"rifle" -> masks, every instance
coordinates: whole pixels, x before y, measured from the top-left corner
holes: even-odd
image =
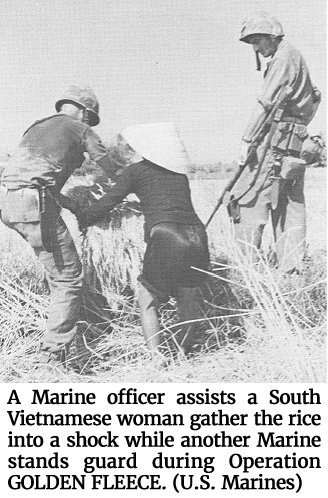
[[[280,92],[270,112],[264,121],[255,137],[250,145],[246,160],[243,164],[239,164],[236,172],[224,189],[218,200],[216,205],[209,218],[205,226],[206,229],[223,202],[224,198],[228,192],[230,192],[238,180],[245,169],[255,156],[257,149],[267,135],[266,145],[262,153],[262,159],[259,166],[261,166],[264,160],[266,154],[271,145],[271,140],[275,133],[282,116],[287,98],[291,95],[292,89],[290,86],[284,86]]]

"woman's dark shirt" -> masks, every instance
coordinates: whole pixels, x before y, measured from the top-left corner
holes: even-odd
[[[117,179],[116,183],[106,195],[93,205],[79,213],[79,219],[87,225],[91,225],[103,218],[119,203],[130,193],[135,193],[140,200],[141,204],[141,208],[145,218],[145,240],[147,240],[152,227],[157,224],[163,222],[169,222],[181,224],[196,225],[202,224],[195,212],[191,201],[190,190],[188,179],[186,175],[172,172],[156,165],[148,161],[144,160],[126,168]]]

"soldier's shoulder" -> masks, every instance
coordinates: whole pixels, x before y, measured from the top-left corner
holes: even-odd
[[[294,58],[302,58],[302,55],[300,51],[294,46],[286,40],[283,40],[280,45],[279,49],[277,52],[277,57],[279,57],[283,59]]]
[[[65,129],[74,131],[74,132],[82,137],[84,135],[88,134],[88,136],[95,136],[96,138],[96,135],[92,128],[88,125],[77,119],[68,115],[63,114],[62,116],[61,123],[62,125]]]
[[[86,125],[78,120],[66,114],[56,113],[57,114],[50,115],[36,121],[32,124],[30,128],[31,128],[36,125],[43,124],[51,126],[58,126],[78,128],[85,129]]]

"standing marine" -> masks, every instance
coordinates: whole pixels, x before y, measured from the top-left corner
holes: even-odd
[[[1,176],[1,219],[9,227],[17,231],[30,245],[44,267],[50,290],[50,304],[46,332],[42,341],[42,349],[47,352],[47,360],[64,362],[71,342],[76,334],[77,322],[81,319],[82,289],[82,272],[81,263],[71,236],[60,214],[61,207],[71,208],[71,201],[60,193],[62,187],[75,169],[81,167],[87,153],[92,161],[97,162],[109,176],[114,175],[115,170],[107,150],[96,133],[90,128],[99,124],[99,105],[95,94],[90,88],[71,85],[55,105],[57,113],[35,122],[25,132],[16,150],[11,157]]]
[[[312,84],[307,66],[300,52],[285,40],[283,28],[278,20],[265,12],[259,12],[243,21],[240,40],[253,46],[256,56],[258,70],[260,70],[260,55],[269,60],[265,72],[261,91],[252,114],[242,138],[240,157],[240,164],[245,163],[253,142],[275,103],[283,91],[288,89],[288,96],[285,101],[283,111],[269,144],[266,143],[267,136],[257,149],[255,158],[250,161],[232,191],[235,205],[233,212],[236,239],[240,240],[244,247],[253,247],[253,257],[256,261],[257,251],[261,246],[263,231],[271,216],[275,242],[275,250],[279,264],[285,272],[299,271],[305,252],[306,221],[304,191],[304,178],[306,163],[301,156],[303,143],[308,136],[307,126],[315,115],[320,101],[320,93]]]

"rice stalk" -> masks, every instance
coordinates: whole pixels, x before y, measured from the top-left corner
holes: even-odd
[[[134,201],[130,200],[113,212],[109,220],[87,230],[84,239],[79,233],[73,215],[68,222],[72,224],[76,244],[83,261],[86,280],[85,299],[86,308],[93,316],[93,321],[81,323],[81,341],[84,348],[82,357],[77,344],[72,347],[72,360],[80,364],[79,373],[72,370],[65,372],[46,366],[37,366],[38,357],[37,346],[44,331],[49,298],[43,275],[43,271],[25,242],[14,233],[0,225],[0,291],[1,295],[0,320],[1,331],[0,376],[4,381],[37,382],[299,382],[323,382],[326,377],[326,355],[325,334],[326,290],[325,279],[326,251],[313,253],[305,265],[304,274],[300,276],[284,275],[276,269],[260,254],[258,265],[250,265],[248,258],[234,242],[229,223],[221,226],[217,242],[212,248],[213,270],[208,273],[208,281],[203,290],[205,301],[204,317],[198,322],[193,353],[190,358],[172,357],[170,364],[165,370],[152,361],[141,332],[138,309],[135,297],[138,276],[145,248],[143,237],[143,220]],[[161,327],[167,341],[177,350],[177,334],[182,323],[177,323],[175,303],[173,299],[161,308]]]
[[[122,300],[117,296],[126,295],[134,296],[137,289],[137,280],[142,264],[143,256],[145,249],[145,244],[143,240],[143,220],[140,212],[136,211],[127,204],[124,211],[117,211],[112,213],[110,221],[101,223],[88,229],[83,244],[83,256],[85,265],[94,275],[89,277],[93,283],[97,280],[100,284],[102,293],[107,299],[108,303],[116,310],[122,306]]]
[[[303,330],[304,326],[309,324],[309,319],[301,312],[295,313],[296,305],[291,306],[287,297],[290,293],[285,294],[279,283],[283,283],[278,271],[271,267],[265,259],[258,253],[258,263],[254,265],[249,264],[250,258],[248,251],[255,251],[246,245],[243,252],[240,246],[232,243],[228,246],[234,250],[229,252],[233,262],[234,274],[248,290],[254,304],[252,309],[257,311],[255,315],[246,319],[247,339],[247,344],[257,352],[258,359],[254,357],[254,362],[259,366],[259,359],[264,356],[266,351],[269,347],[279,361],[285,374],[297,382],[302,382],[305,378],[313,382],[318,382],[307,341],[307,337]],[[312,288],[321,286],[323,280],[299,289],[297,293],[303,293]],[[260,372],[265,365],[262,361]],[[229,233],[226,239],[229,243]]]

